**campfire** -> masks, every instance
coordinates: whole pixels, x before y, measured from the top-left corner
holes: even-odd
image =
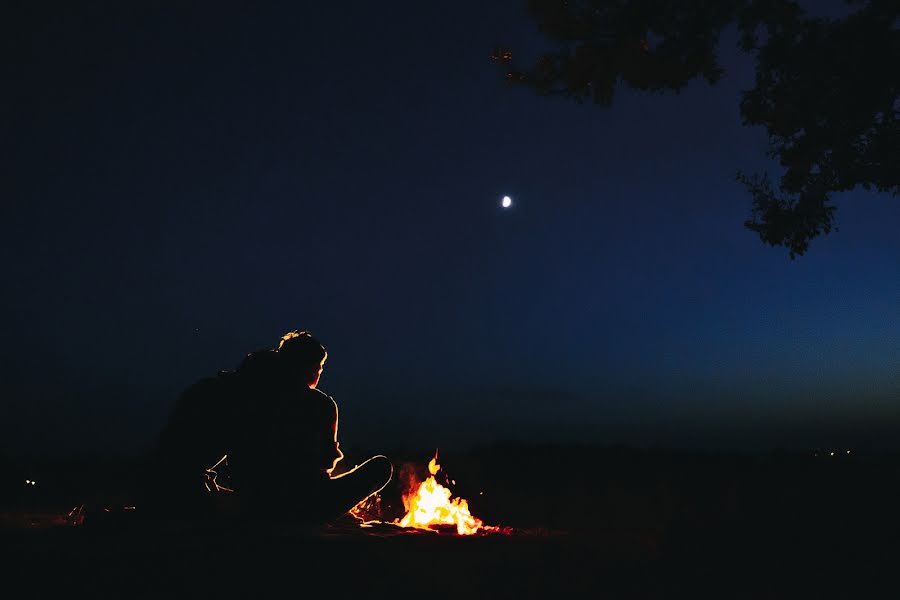
[[[402,496],[403,504],[407,514],[391,523],[401,527],[435,531],[447,528],[455,528],[457,535],[470,535],[489,532],[499,532],[501,528],[488,525],[471,514],[466,498],[453,497],[451,490],[439,483],[435,477],[441,469],[437,462],[438,456],[437,451],[428,464],[429,476],[412,490]]]
[[[508,533],[509,529],[484,524],[482,520],[471,514],[467,499],[454,497],[450,489],[438,482],[436,477],[442,468],[438,463],[438,450],[428,464],[429,475],[424,481],[418,482],[418,477],[410,476],[410,488],[401,496],[405,513],[404,517],[388,522],[370,518],[375,514],[381,514],[380,499],[377,494],[365,499],[351,509],[350,513],[365,527],[381,524],[421,530],[436,531],[455,530],[458,535],[471,535],[487,533]],[[219,470],[228,466],[228,455],[226,454],[214,465],[206,470],[205,484],[207,491],[231,493],[232,489],[223,485],[219,481],[221,474]],[[449,481],[444,477],[444,481],[455,485],[455,481]]]

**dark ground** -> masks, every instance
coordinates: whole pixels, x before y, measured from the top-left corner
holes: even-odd
[[[510,528],[507,533],[462,538],[446,533],[413,533],[386,526],[363,529],[343,524],[313,531],[294,529],[281,520],[266,527],[154,519],[142,513],[134,463],[28,465],[39,486],[6,488],[2,537],[4,582],[17,592],[2,595],[9,598],[50,597],[168,598],[177,597],[274,598],[332,594],[336,597],[429,597],[750,598],[900,598],[900,460],[891,455],[766,453],[756,455],[712,454],[600,447],[542,447],[505,444],[459,454],[441,451],[440,461],[457,495],[468,499],[473,513],[489,524]],[[64,514],[75,502],[84,503],[86,519],[81,526],[54,525],[41,515]],[[420,471],[431,455],[396,451],[392,457],[399,467],[408,459]],[[391,484],[382,497],[387,517],[397,512],[400,487]],[[4,481],[11,481],[22,465],[6,465]]]

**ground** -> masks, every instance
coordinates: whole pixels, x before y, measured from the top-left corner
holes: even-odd
[[[497,447],[464,456],[447,456],[443,464],[471,499],[472,512],[489,523],[506,527],[505,533],[461,538],[449,532],[408,532],[389,525],[361,528],[349,521],[327,527],[300,530],[278,520],[254,527],[140,518],[139,511],[110,513],[80,526],[6,527],[2,534],[6,580],[22,584],[13,597],[174,598],[263,598],[316,595],[337,597],[530,598],[886,598],[900,597],[895,567],[900,557],[900,519],[896,515],[900,474],[893,459],[844,458],[778,454],[750,457],[581,448],[568,467],[556,461],[572,449]],[[537,485],[524,474],[557,463],[552,481]],[[490,474],[492,464],[505,464],[504,471]]]

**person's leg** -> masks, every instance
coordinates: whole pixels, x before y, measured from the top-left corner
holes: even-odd
[[[328,510],[330,518],[335,518],[343,514],[368,497],[381,491],[390,482],[393,472],[393,465],[387,457],[382,455],[376,455],[350,470],[330,478],[326,485]]]
[[[264,496],[253,498],[251,514],[255,514],[257,518],[271,518],[275,516],[295,524],[314,526],[330,523],[345,514],[358,503],[383,489],[391,480],[393,469],[391,462],[384,455],[377,455],[348,471],[334,477],[291,482],[291,486],[278,490],[268,490]]]

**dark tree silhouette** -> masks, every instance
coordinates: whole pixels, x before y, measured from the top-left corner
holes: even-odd
[[[900,3],[895,0],[850,0],[845,18],[825,18],[806,15],[795,1],[783,0],[528,0],[527,6],[543,34],[558,46],[527,67],[514,64],[511,50],[496,50],[492,57],[505,65],[508,81],[530,87],[542,95],[555,95],[610,106],[619,83],[645,91],[677,91],[699,76],[714,85],[724,72],[715,55],[722,29],[734,23],[739,28],[742,48],[756,57],[756,86],[744,92],[739,108],[745,125],[765,126],[770,142],[769,155],[778,159],[783,171],[774,188],[767,174],[737,174],[752,195],[752,215],[744,224],[767,244],[786,247],[792,258],[805,253],[812,239],[835,228],[831,194],[859,187],[900,194]]]

